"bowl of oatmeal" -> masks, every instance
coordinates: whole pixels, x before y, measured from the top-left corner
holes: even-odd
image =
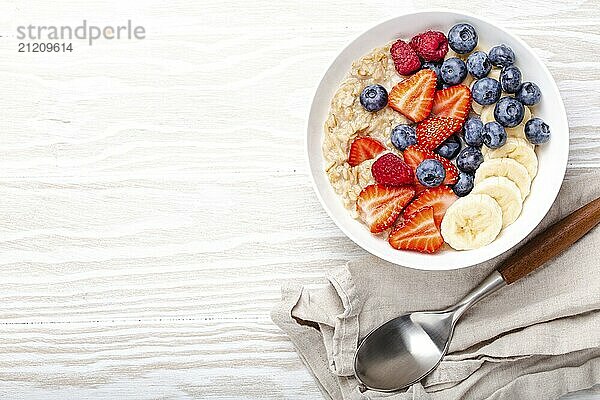
[[[339,228],[353,241],[367,251],[389,262],[418,269],[440,270],[467,267],[494,258],[520,243],[539,223],[555,200],[566,170],[569,142],[567,117],[556,83],[542,61],[527,44],[495,23],[468,14],[445,11],[425,11],[396,17],[379,24],[360,35],[341,51],[326,71],[315,92],[307,124],[306,148],[314,189],[322,205]],[[419,55],[421,66],[410,72],[401,69],[393,55],[396,41],[410,42],[412,38],[430,30],[448,35],[450,46],[442,59],[434,61],[445,70],[432,75],[446,78],[435,82],[435,91],[424,93],[431,75],[424,64],[429,63]],[[457,93],[459,85],[464,93],[469,93],[468,110],[456,125],[445,121],[457,119],[457,105],[435,107]],[[474,28],[478,39],[474,48],[463,49],[449,37],[454,28],[454,39],[463,40],[454,27],[464,25]],[[419,143],[408,143],[408,150],[398,144],[398,127],[410,127],[419,133]],[[468,61],[476,51],[495,61],[489,71],[482,74],[472,69],[475,62]],[[364,97],[368,87],[384,88],[373,96],[385,95],[387,106],[373,110]],[[466,143],[465,139],[472,140],[470,119],[482,122],[485,144]],[[419,97],[420,104],[434,96],[433,113],[406,107],[407,98]],[[510,65],[518,69],[521,84],[511,90]],[[456,81],[455,64],[469,65],[469,73]],[[490,83],[501,86],[499,98],[488,101]],[[453,137],[437,143],[440,122]],[[460,151],[448,156],[452,138],[459,143]],[[507,63],[505,46],[515,58]],[[549,141],[543,136],[549,125],[552,135]],[[402,170],[407,164],[413,168],[404,177]],[[531,86],[543,95],[541,102]],[[385,212],[382,217],[380,203],[385,202]]]

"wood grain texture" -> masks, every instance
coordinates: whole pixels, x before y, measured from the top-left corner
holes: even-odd
[[[524,277],[554,258],[570,247],[586,234],[600,222],[600,196],[568,215],[531,239],[502,262],[498,270],[507,284],[511,284]]]
[[[0,3],[0,121],[0,283],[0,397],[9,399],[128,398],[316,399],[321,395],[284,335],[269,320],[269,310],[278,299],[280,283],[287,279],[314,280],[363,251],[346,238],[325,215],[310,187],[303,151],[304,124],[312,92],[329,62],[349,40],[378,21],[406,11],[448,4],[442,1],[250,1],[88,1],[62,0],[58,2],[8,0]],[[556,77],[569,115],[571,142],[568,178],[585,167],[600,168],[600,64],[596,58],[600,51],[600,4],[599,0],[557,2],[504,0],[501,6],[489,7],[489,0],[454,0],[456,9],[483,10],[531,44]],[[146,40],[98,42],[91,46],[75,41],[72,54],[17,54],[16,25],[78,25],[84,18],[93,24],[123,24],[129,19],[146,27]],[[590,399],[591,393],[569,398]]]

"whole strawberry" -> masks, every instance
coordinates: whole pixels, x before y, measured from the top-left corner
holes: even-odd
[[[427,31],[417,35],[410,40],[409,45],[415,51],[419,57],[426,61],[442,61],[447,53],[448,51],[448,41],[446,37],[442,32],[434,31]]]
[[[390,48],[390,53],[397,71],[401,75],[408,75],[418,70],[421,66],[421,62],[417,54],[409,44],[401,40],[397,40]]]
[[[414,176],[412,168],[405,163],[401,158],[392,153],[387,153],[374,162],[371,169],[375,181],[380,184],[394,186],[408,185],[414,183]]]

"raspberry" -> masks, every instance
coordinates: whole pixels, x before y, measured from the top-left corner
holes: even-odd
[[[387,153],[374,162],[371,169],[375,181],[380,184],[394,186],[408,185],[414,183],[414,175],[411,167],[406,164],[401,158],[391,153]]]
[[[446,37],[442,32],[434,31],[427,31],[412,38],[409,44],[419,57],[426,61],[439,61],[443,60],[448,51],[448,41]]]
[[[405,42],[401,40],[398,40],[391,46],[390,51],[397,72],[401,75],[407,75],[412,73],[419,69],[421,65],[420,59],[415,51]]]

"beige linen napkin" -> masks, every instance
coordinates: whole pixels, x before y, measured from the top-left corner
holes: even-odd
[[[482,280],[507,254],[471,268],[449,271],[420,271],[397,266],[371,256],[355,260],[335,270],[322,282],[302,285],[291,282],[282,288],[282,300],[274,309],[272,315],[274,322],[289,335],[301,359],[316,379],[325,396],[334,399],[430,399],[434,400],[469,399],[556,399],[565,393],[591,387],[600,380],[600,229],[596,228],[560,256],[529,276],[491,295],[466,312],[456,328],[449,352],[435,371],[421,382],[400,393],[387,394],[371,391],[360,393],[353,375],[353,358],[359,339],[381,323],[407,311],[437,309],[451,305]],[[600,195],[600,171],[579,171],[565,182],[554,206],[534,233]]]

